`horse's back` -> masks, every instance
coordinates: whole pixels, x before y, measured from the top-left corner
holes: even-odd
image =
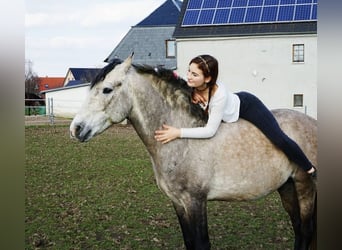
[[[272,112],[284,132],[299,145],[307,156],[315,165],[317,162],[317,121],[314,119],[300,112],[288,109],[274,109]],[[274,150],[279,151],[259,129],[249,122],[241,119],[237,122],[233,123],[222,123],[217,135],[216,134],[217,140],[222,140],[223,145],[228,144],[230,145],[228,151],[234,153],[241,153],[243,149],[246,153],[249,152],[248,148],[257,152]],[[234,145],[235,149],[231,149]]]
[[[202,140],[191,140],[189,145],[191,157],[196,159],[190,168],[193,168],[192,175],[195,171],[200,179],[206,179],[209,191],[208,196],[209,199],[231,200],[246,200],[258,198],[267,194],[279,188],[289,177],[296,166],[277,148],[269,141],[259,129],[247,121],[241,119],[237,122],[233,123],[222,123],[216,135],[204,144]],[[283,131],[290,137],[297,142],[304,152],[313,163],[317,165],[317,125],[315,120],[297,111],[287,110],[272,110]]]
[[[272,111],[278,122],[283,131],[299,145],[306,155],[315,166],[317,166],[317,146],[318,142],[317,135],[317,120],[309,116],[297,111],[286,109],[277,109]]]

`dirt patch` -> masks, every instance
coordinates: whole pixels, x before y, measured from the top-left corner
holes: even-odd
[[[42,115],[35,115],[31,116],[25,116],[25,126],[44,125],[67,125],[71,123],[72,119],[67,118],[55,117],[53,119],[48,116]]]

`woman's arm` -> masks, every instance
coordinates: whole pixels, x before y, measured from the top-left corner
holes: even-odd
[[[227,100],[226,96],[221,96],[211,101],[210,105],[209,103],[209,116],[208,121],[205,127],[187,128],[181,128],[180,131],[180,138],[209,138],[215,135],[222,121],[223,116],[226,105]]]
[[[155,139],[163,143],[163,144],[171,141],[178,138],[209,138],[214,136],[222,120],[224,111],[227,101],[227,95],[222,95],[218,96],[214,96],[209,105],[209,118],[207,123],[205,127],[189,128],[178,128],[163,124],[163,129],[155,131]]]

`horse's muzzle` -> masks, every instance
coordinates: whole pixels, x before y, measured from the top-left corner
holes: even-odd
[[[90,129],[86,129],[86,126],[85,128],[84,124],[81,123],[70,127],[70,136],[71,138],[75,138],[79,140],[80,142],[84,142],[88,141],[91,137],[92,130]]]

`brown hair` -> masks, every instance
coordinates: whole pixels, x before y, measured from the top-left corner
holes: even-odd
[[[208,84],[208,87],[212,88],[216,83],[218,75],[218,61],[213,57],[209,55],[199,55],[191,60],[189,64],[189,65],[193,63],[197,64],[199,69],[202,71],[204,76],[207,77],[211,76],[211,80]]]
[[[211,79],[209,83],[207,83],[207,85],[209,89],[209,98],[208,102],[209,102],[212,95],[212,90],[216,83],[218,75],[218,61],[213,57],[209,55],[199,55],[191,60],[189,64],[189,65],[193,63],[197,64],[198,68],[203,72],[204,77],[211,77]],[[208,105],[205,111],[204,110],[205,114],[208,114],[208,109]]]

